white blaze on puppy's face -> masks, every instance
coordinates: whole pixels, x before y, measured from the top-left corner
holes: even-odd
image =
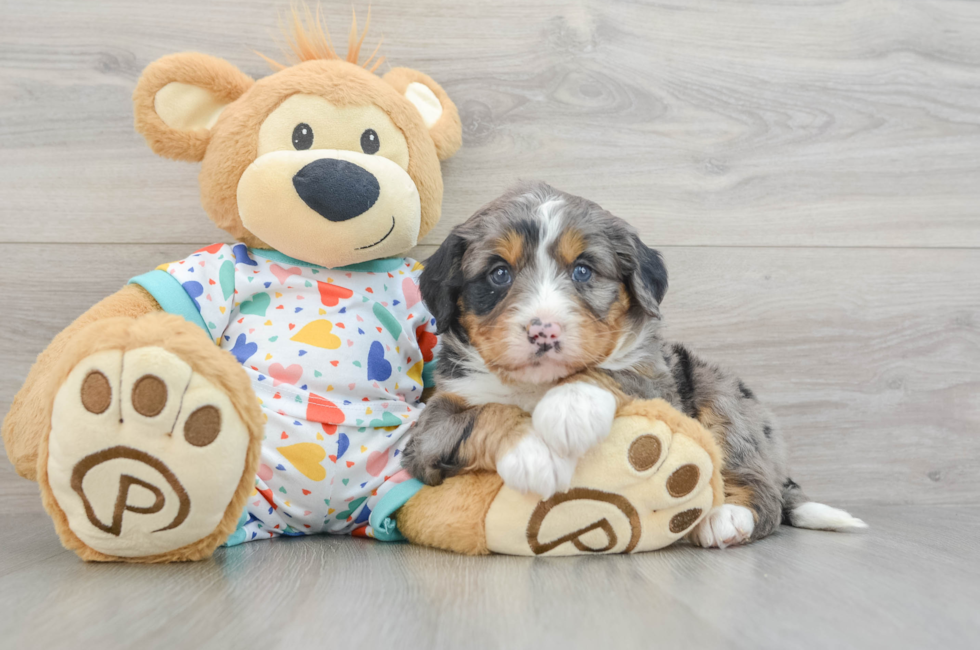
[[[553,249],[562,229],[559,212],[563,204],[558,198],[540,204],[536,211],[539,230],[537,246],[528,256],[534,259],[525,272],[528,276],[527,293],[515,302],[509,330],[512,338],[512,365],[518,369],[514,374],[515,378],[531,383],[542,383],[555,381],[571,373],[574,369],[575,362],[581,355],[581,344],[578,338],[579,307],[573,299],[574,289],[568,276],[549,251]]]

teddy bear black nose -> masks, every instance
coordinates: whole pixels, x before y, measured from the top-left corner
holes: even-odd
[[[361,215],[372,207],[378,199],[380,192],[380,186],[375,176],[365,169],[351,162],[332,158],[323,158],[311,162],[298,171],[293,178],[293,184],[298,194],[309,207],[331,222],[345,221]]]

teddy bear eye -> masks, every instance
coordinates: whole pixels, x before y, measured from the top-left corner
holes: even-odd
[[[296,150],[306,150],[311,148],[314,136],[312,128],[307,123],[300,123],[293,129],[292,140],[293,145]]]
[[[360,144],[363,152],[367,154],[376,154],[380,147],[380,141],[378,135],[374,129],[367,129],[361,134]]]

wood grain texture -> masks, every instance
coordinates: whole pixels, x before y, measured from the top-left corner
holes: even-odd
[[[980,490],[980,361],[980,250],[809,249],[663,247],[672,282],[663,307],[667,338],[688,343],[707,359],[736,369],[752,389],[775,410],[790,444],[794,477],[814,499],[842,504],[970,504]],[[11,281],[0,286],[0,304],[6,305],[6,336],[0,339],[0,355],[8,369],[0,379],[0,411],[5,412],[37,353],[62,328],[85,309],[132,277],[165,262],[186,257],[197,245],[90,245],[4,244],[0,250]],[[57,281],[35,270],[38,259],[57,258],[61,276]],[[34,488],[25,481],[6,482],[0,473],[0,491]],[[59,308],[51,313],[37,308],[38,295]],[[415,253],[423,259],[433,248],[421,246]]]
[[[218,551],[211,560],[192,564],[156,566],[82,564],[71,552],[59,551],[51,523],[41,516],[23,517],[21,525],[0,527],[0,636],[9,647],[67,648],[306,647],[315,644],[327,647],[472,648],[700,648],[890,648],[974,649],[980,626],[975,607],[980,600],[980,558],[975,541],[980,533],[980,509],[868,506],[855,511],[873,526],[867,534],[838,534],[782,528],[765,541],[747,547],[713,551],[683,546],[637,556],[539,560],[501,556],[469,558],[407,545],[328,537],[254,542]]]
[[[679,547],[637,557],[565,559],[467,558],[405,546],[325,537],[249,544],[221,551],[209,562],[167,566],[86,565],[60,546],[32,483],[16,477],[6,460],[0,466],[0,638],[4,647],[258,647],[551,648],[973,648],[979,635],[980,436],[980,3],[963,0],[726,0],[708,3],[694,0],[372,0],[375,36],[383,32],[389,64],[416,67],[438,79],[458,104],[464,125],[464,149],[445,165],[444,218],[414,255],[424,259],[458,222],[518,178],[539,178],[593,199],[636,225],[648,242],[663,249],[672,277],[666,303],[667,335],[738,371],[776,412],[790,442],[795,479],[816,499],[848,506],[873,526],[867,535],[840,535],[785,529],[755,546],[718,552]],[[4,414],[35,356],[64,325],[130,277],[226,237],[207,220],[198,200],[197,166],[155,158],[133,130],[130,95],[142,68],[163,54],[192,49],[226,58],[254,77],[268,72],[252,48],[275,55],[276,15],[286,0],[33,0],[0,2],[0,412]],[[348,24],[349,2],[323,2],[341,43]]]
[[[467,2],[373,2],[375,34],[385,33],[384,53],[391,65],[417,66],[443,83],[462,111],[465,147],[446,167],[445,219],[426,240],[438,244],[452,226],[519,177],[535,177],[594,199],[634,223],[662,245],[830,245],[962,247],[980,245],[980,4],[966,0],[879,0],[678,2],[471,0]],[[130,95],[143,66],[175,50],[198,50],[227,58],[256,77],[268,72],[252,49],[275,53],[276,13],[287,2],[174,0],[168,2],[41,0],[5,3],[0,42],[0,242],[185,242],[213,240],[220,235],[202,215],[195,188],[196,166],[156,159],[133,131]],[[348,25],[349,2],[324,2],[339,40]]]

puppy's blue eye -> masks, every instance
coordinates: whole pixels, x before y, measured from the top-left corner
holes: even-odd
[[[572,272],[572,276],[573,281],[581,283],[587,282],[592,278],[593,272],[590,268],[584,265],[576,265]]]
[[[490,272],[490,279],[493,284],[500,286],[504,286],[510,284],[512,278],[510,272],[506,267],[501,266],[494,269]]]

